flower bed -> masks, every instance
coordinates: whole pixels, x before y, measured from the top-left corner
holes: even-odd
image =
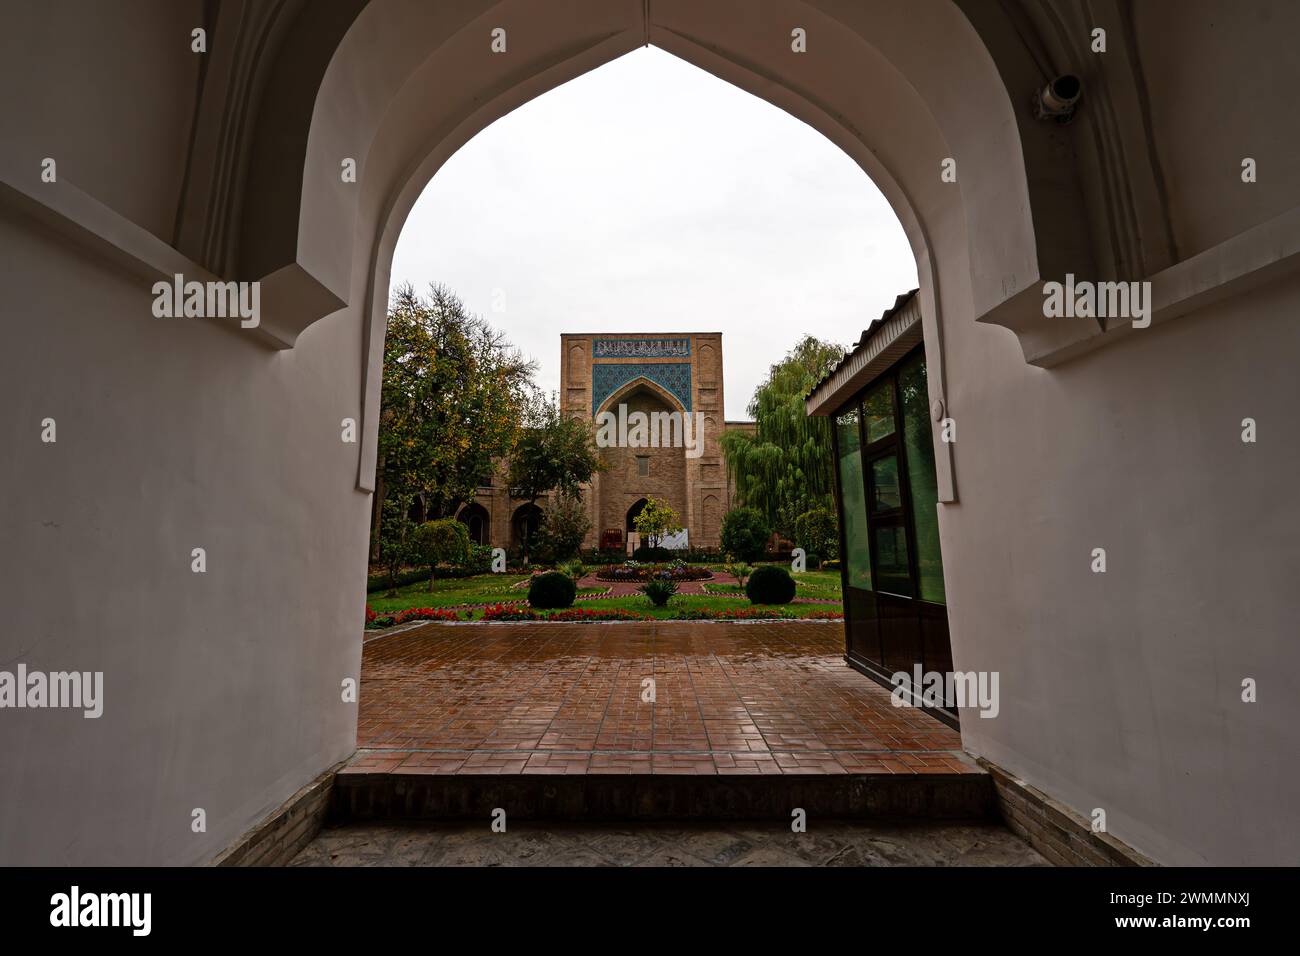
[[[627,621],[652,619],[651,616],[637,612],[623,609],[602,609],[571,608],[542,614],[541,619],[551,621],[608,621],[612,620]]]
[[[398,624],[414,620],[445,621],[459,621],[459,616],[455,611],[445,608],[411,608],[396,613],[395,617]]]
[[[529,621],[537,619],[536,613],[525,606],[517,604],[497,604],[485,608],[483,614],[483,621]]]
[[[758,608],[757,607],[714,610],[698,609],[683,609],[670,616],[670,620],[754,620],[791,619],[796,616],[787,611],[772,607]]]
[[[628,562],[622,565],[608,565],[600,569],[596,574],[597,580],[619,582],[643,582],[655,577],[675,581],[687,581],[706,580],[712,578],[713,574],[708,568],[677,563],[669,564],[641,564],[637,562]]]
[[[459,621],[459,617],[455,611],[444,608],[411,608],[386,614],[380,614],[367,607],[366,612],[365,626],[372,629],[389,627],[415,620],[442,621]]]
[[[650,619],[648,615],[621,609],[604,609],[570,608],[545,612],[540,612],[519,606],[498,604],[484,610],[483,621],[554,621],[577,622],[620,621],[637,621]]]

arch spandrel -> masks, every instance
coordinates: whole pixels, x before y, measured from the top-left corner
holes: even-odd
[[[1039,282],[1031,198],[1011,99],[979,35],[956,4],[943,0],[913,4],[766,0],[657,0],[647,8],[640,0],[571,0],[561,18],[548,5],[512,0],[497,3],[469,0],[433,5],[410,0],[368,0],[333,51],[319,84],[302,94],[313,96],[302,176],[282,184],[297,206],[275,214],[292,215],[297,244],[279,279],[299,293],[287,335],[345,304],[363,324],[363,433],[358,486],[372,487],[383,326],[392,253],[406,217],[428,180],[458,148],[497,118],[550,89],[649,42],[799,117],[842,147],[875,181],[899,216],[917,259],[928,316],[927,338],[939,335],[938,309],[949,310],[957,321],[970,321],[1009,303],[1030,304],[1024,294]],[[796,54],[789,49],[790,24],[805,25],[818,53]],[[339,156],[358,157],[359,183],[338,183]],[[958,183],[940,182],[939,163],[957,152]],[[492,28],[506,29],[508,52],[494,56],[488,47]],[[942,356],[938,354],[932,388],[943,398]],[[990,318],[1012,328],[1025,317],[996,314]]]
[[[411,0],[370,0],[340,43],[316,93],[298,204],[296,263],[342,299],[353,301],[359,245],[379,242],[373,226],[400,225],[433,169],[424,160],[436,152],[447,155],[493,119],[568,78],[607,61],[649,41],[714,73],[753,92],[787,109],[791,94],[815,105],[800,116],[839,142],[844,132],[826,130],[821,114],[857,137],[881,162],[871,176],[896,180],[900,188],[885,191],[897,212],[905,203],[932,233],[931,220],[950,222],[955,211],[971,229],[996,220],[998,240],[969,246],[975,313],[981,314],[1039,278],[1028,188],[1012,102],[981,39],[957,6],[944,0],[913,4],[731,0],[709,3],[656,0],[645,23],[641,0],[575,2],[565,18],[523,0],[429,5]],[[364,189],[346,189],[337,179],[338,156],[359,154]],[[799,55],[788,49],[788,23],[806,23],[821,52]],[[956,187],[938,182],[939,160],[957,153],[960,173]],[[507,29],[509,52],[494,57],[487,48],[491,24]]]
[[[621,385],[593,406],[592,412],[593,418],[605,412],[615,411],[619,404],[640,393],[648,393],[664,405],[667,411],[688,414],[688,409],[678,396],[660,384],[644,376],[637,377]]]

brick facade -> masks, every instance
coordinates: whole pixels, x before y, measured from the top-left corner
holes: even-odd
[[[703,453],[690,458],[684,447],[608,447],[601,451],[606,468],[582,494],[593,524],[585,546],[597,548],[602,531],[626,532],[629,511],[643,498],[655,497],[667,500],[680,516],[693,548],[718,548],[722,516],[731,506],[733,494],[719,442],[725,429],[753,429],[753,423],[725,421],[721,333],[621,333],[615,334],[567,333],[560,336],[561,366],[560,401],[563,413],[594,419],[603,410],[617,413],[620,403],[631,413],[675,412],[690,415],[703,426]],[[511,499],[501,479],[494,486],[481,488],[471,506],[486,526],[483,543],[512,550],[518,544],[517,525],[523,503]],[[462,508],[462,520],[471,513]]]

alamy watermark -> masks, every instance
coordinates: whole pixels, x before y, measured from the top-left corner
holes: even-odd
[[[920,664],[915,664],[912,672],[898,671],[890,676],[895,688],[890,695],[894,707],[943,707],[954,701],[956,707],[979,708],[981,718],[995,718],[999,712],[999,671],[946,672],[923,671]]]
[[[0,708],[35,709],[82,709],[84,718],[91,719],[99,718],[103,712],[103,672],[54,672],[28,671],[26,664],[19,663],[15,672],[0,669]]]
[[[129,927],[135,937],[148,936],[151,931],[151,894],[146,892],[114,893],[84,893],[74,884],[68,893],[56,893],[51,898],[50,926],[65,928],[88,927]]]
[[[598,414],[595,419],[597,424],[596,445],[601,448],[616,447],[647,448],[683,447],[687,458],[699,458],[704,453],[704,413],[660,412],[628,411],[626,404],[618,404],[617,412],[608,410]]]
[[[1150,282],[1094,282],[1086,280],[1076,281],[1074,274],[1068,273],[1064,283],[1052,281],[1043,285],[1044,298],[1043,309],[1044,316],[1053,318],[1057,317],[1116,318],[1131,320],[1133,328],[1145,328],[1151,325],[1152,299]]]
[[[241,328],[256,328],[260,323],[260,282],[185,281],[183,274],[174,274],[172,283],[162,280],[154,283],[152,290],[154,297],[152,312],[157,318],[239,318]]]

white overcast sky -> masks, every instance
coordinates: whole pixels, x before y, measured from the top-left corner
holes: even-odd
[[[901,293],[916,286],[916,270],[902,229],[887,202],[859,166],[821,134],[777,108],[656,48],[644,48],[594,70],[522,106],[480,133],[451,158],[427,185],[406,223],[394,255],[392,283],[410,281],[421,292],[433,281],[445,283],[539,363],[538,384],[549,393],[559,388],[560,332],[723,332],[725,418],[742,419],[756,385],[805,331],[847,347]]]

